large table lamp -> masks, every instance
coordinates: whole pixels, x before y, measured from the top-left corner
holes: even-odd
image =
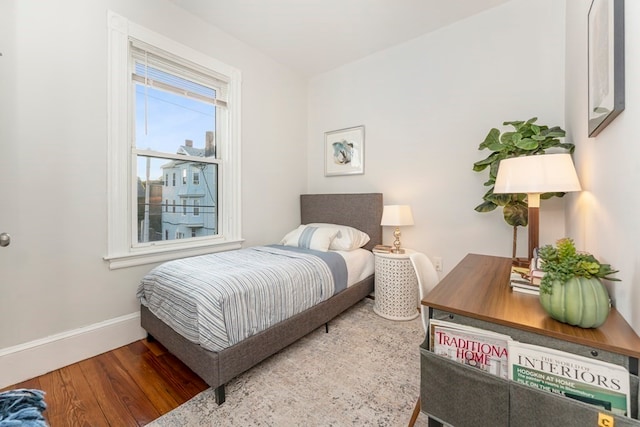
[[[524,156],[504,159],[500,162],[493,193],[527,193],[528,213],[528,258],[532,259],[534,248],[538,247],[539,229],[539,217],[540,195],[544,193],[580,191],[581,187],[570,154],[566,153],[551,154]]]
[[[399,254],[406,252],[401,248],[400,235],[401,235],[399,227],[413,225],[414,223],[411,208],[407,205],[384,205],[381,223],[382,226],[391,226],[395,227],[394,234],[395,239],[391,253],[401,253]]]

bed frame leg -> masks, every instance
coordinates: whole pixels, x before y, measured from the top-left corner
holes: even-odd
[[[222,405],[225,401],[225,386],[224,384],[214,389],[215,400],[217,405]]]
[[[146,338],[148,342],[155,342],[156,340],[151,334],[147,333],[147,337]]]
[[[328,333],[329,333],[329,325],[328,323],[329,322],[325,323],[325,332]]]

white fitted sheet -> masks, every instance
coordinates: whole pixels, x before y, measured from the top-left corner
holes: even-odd
[[[342,256],[345,260],[348,272],[347,287],[348,287],[374,274],[375,268],[375,259],[372,252],[364,249],[358,249],[350,251],[334,251]]]

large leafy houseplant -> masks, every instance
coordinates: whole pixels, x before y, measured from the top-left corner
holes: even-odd
[[[541,269],[544,273],[540,286],[540,303],[551,317],[562,322],[586,328],[598,327],[605,322],[610,310],[610,301],[608,293],[600,279],[615,281],[620,280],[611,276],[619,271],[611,268],[610,264],[602,264],[591,254],[577,251],[573,240],[564,237],[556,242],[556,247],[549,245],[540,248],[539,255],[541,262]]]
[[[483,197],[483,202],[474,208],[478,212],[490,212],[501,206],[503,210],[503,217],[506,223],[513,227],[513,258],[516,258],[517,226],[528,226],[528,207],[525,194],[494,194],[494,188],[499,164],[502,159],[515,157],[545,154],[549,149],[560,150],[573,153],[575,146],[571,143],[561,142],[560,138],[565,137],[565,131],[557,126],[552,127],[536,124],[537,118],[535,117],[525,121],[514,121],[504,122],[503,126],[512,126],[513,130],[501,132],[498,128],[492,128],[477,149],[482,150],[489,150],[490,154],[485,158],[474,163],[473,170],[477,172],[488,170],[489,174],[488,180],[483,185],[488,188]],[[540,195],[541,199],[547,199],[555,196],[562,197],[565,193],[547,193]]]

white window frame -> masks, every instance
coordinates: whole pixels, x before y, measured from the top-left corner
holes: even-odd
[[[108,125],[108,241],[107,255],[103,258],[108,261],[111,269],[123,268],[201,254],[240,248],[243,240],[241,236],[241,103],[241,75],[240,71],[193,49],[136,24],[119,15],[109,11],[107,16],[108,28],[108,84],[107,91]],[[129,65],[129,45],[132,38],[208,69],[224,77],[228,83],[228,116],[227,129],[228,137],[218,141],[218,151],[221,162],[219,180],[220,196],[219,201],[219,233],[215,236],[175,241],[164,241],[141,247],[135,245],[133,240],[135,223],[130,220],[135,217],[134,188],[132,176],[132,131],[134,125],[131,113],[133,106]]]

